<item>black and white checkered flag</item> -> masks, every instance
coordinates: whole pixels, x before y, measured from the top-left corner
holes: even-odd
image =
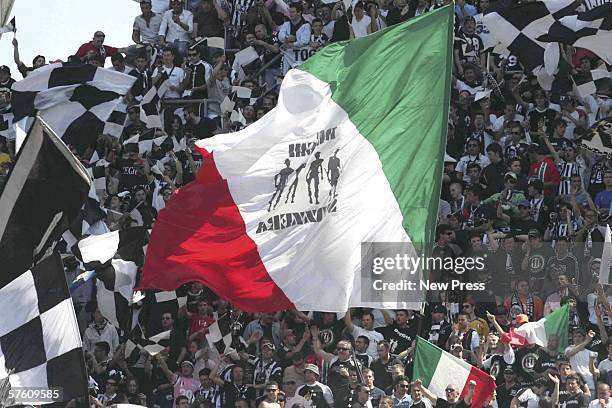
[[[167,135],[155,137],[155,129],[148,129],[141,133],[142,134],[137,134],[124,141],[123,144],[125,146],[131,145],[132,146],[137,147],[139,154],[142,154],[153,151],[153,146],[160,146],[169,139]]]
[[[155,82],[149,91],[144,96],[140,106],[140,119],[145,123],[147,128],[162,128],[162,121],[159,113],[161,109],[160,102],[167,91],[169,86],[167,73],[163,72]]]
[[[127,115],[127,105],[124,101],[120,101],[115,108],[106,121],[103,131],[104,134],[110,135],[118,139],[120,138],[123,132],[125,126]]]
[[[500,8],[484,15],[483,20],[487,27],[489,27],[492,35],[513,54],[517,56],[519,60],[527,70],[531,72],[545,65],[545,54],[548,48],[559,47],[555,44],[548,44],[539,38],[548,33],[560,18],[575,14],[575,3],[571,0],[545,0],[543,1],[525,2],[520,4]]]
[[[589,10],[560,18],[557,24],[553,25],[547,34],[541,37],[541,41],[555,42],[559,42],[590,50],[596,54],[608,64],[612,64],[612,25],[612,3],[607,2]]]
[[[235,334],[232,327],[234,323],[230,314],[226,313],[219,317],[214,323],[209,326],[206,336],[209,346],[220,354],[226,353],[232,351],[239,351],[244,349],[245,344],[241,337],[237,334]]]
[[[611,73],[604,69],[597,69],[590,71],[589,75],[585,76],[580,76],[576,75],[572,77],[575,85],[575,91],[577,95],[582,99],[589,95],[592,95],[596,93],[599,84],[605,81],[609,81],[612,77]]]
[[[33,71],[23,80],[12,85],[12,104],[15,117],[13,122],[18,124],[19,128],[27,130],[31,121],[38,114],[60,137],[67,144],[73,145],[82,154],[86,148],[94,144],[99,134],[103,133],[106,121],[135,81],[135,77],[91,65],[75,64],[52,64]],[[17,149],[22,142],[20,132],[17,132]]]
[[[166,311],[174,312],[174,316],[179,309],[187,304],[187,296],[178,295],[177,291],[162,291],[154,294],[155,302],[160,306],[161,310]]]
[[[137,325],[131,333],[126,343],[125,352],[125,357],[127,362],[132,365],[136,363],[143,352],[146,352],[152,356],[154,356],[170,345],[170,337],[171,331],[162,332],[147,339],[141,329],[140,325]]]
[[[91,236],[79,241],[73,251],[78,258],[82,261],[86,269],[95,269],[97,280],[97,303],[102,314],[116,327],[123,333],[129,333],[137,323],[139,310],[133,311],[132,305],[133,291],[136,281],[138,267],[144,264],[144,253],[143,248],[148,231],[143,228],[131,228],[126,230]]]
[[[0,277],[0,307],[4,312],[0,324],[0,382],[8,376],[11,386],[44,388],[62,387],[64,402],[87,394],[87,378],[80,335],[60,256],[48,252],[54,246],[71,219],[77,215],[89,189],[89,178],[84,168],[59,139],[40,119],[36,119],[23,145],[14,167],[7,180],[0,197],[0,258],[3,262]]]

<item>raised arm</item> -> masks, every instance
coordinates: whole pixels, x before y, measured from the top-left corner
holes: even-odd
[[[591,342],[595,335],[595,331],[589,330],[584,341],[580,344],[575,346],[570,350],[565,353],[565,356],[569,359],[576,354],[581,351],[585,349],[587,345]]]

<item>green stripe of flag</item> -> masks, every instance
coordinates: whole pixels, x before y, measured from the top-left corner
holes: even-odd
[[[420,253],[423,249],[422,243],[432,241],[436,221],[443,166],[451,86],[453,30],[453,9],[450,5],[353,41],[335,43],[325,47],[299,68],[328,83],[332,91],[332,99],[347,112],[351,121],[376,150],[383,165],[383,169],[403,215],[403,226]]]
[[[569,305],[567,304],[556,310],[545,317],[544,326],[547,340],[552,335],[558,336],[559,340],[559,350],[563,351],[568,346],[569,324]]]
[[[443,351],[439,348],[417,335],[414,363],[413,368],[413,379],[420,379],[425,387],[429,387],[437,367],[439,361],[442,355]]]

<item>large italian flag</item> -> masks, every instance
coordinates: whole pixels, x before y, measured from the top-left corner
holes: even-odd
[[[470,381],[475,381],[476,384],[471,406],[475,408],[482,407],[493,393],[496,387],[494,379],[490,375],[462,360],[439,348],[421,337],[417,337],[413,371],[413,380],[420,379],[425,387],[435,395],[442,399],[445,394],[445,389],[450,385],[454,385],[460,392],[460,400],[467,394]]]
[[[393,299],[371,300],[361,282],[361,245],[370,242],[403,242],[416,253],[422,251],[422,242],[430,242],[435,228],[443,164],[451,84],[453,9],[448,6],[360,39],[326,46],[297,69],[290,70],[282,84],[277,107],[246,129],[197,142],[204,160],[196,181],[178,190],[160,214],[153,231],[140,287],[171,290],[188,281],[200,281],[245,311],[271,311],[288,308],[341,312],[352,306],[418,308],[417,300],[398,292]]]

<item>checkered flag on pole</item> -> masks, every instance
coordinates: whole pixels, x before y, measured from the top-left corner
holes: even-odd
[[[169,77],[166,72],[163,72],[143,98],[140,107],[140,119],[145,123],[147,128],[162,128],[161,118],[159,113],[161,109],[160,103],[162,98],[168,90],[169,83],[167,81]]]
[[[62,387],[62,402],[87,395],[87,377],[78,325],[60,256],[51,252],[70,220],[77,215],[89,188],[89,178],[84,168],[47,125],[37,118],[24,142],[15,164],[0,195],[0,258],[3,262],[0,277],[0,310],[4,311],[0,324],[0,379],[5,389],[9,386],[47,388]]]

